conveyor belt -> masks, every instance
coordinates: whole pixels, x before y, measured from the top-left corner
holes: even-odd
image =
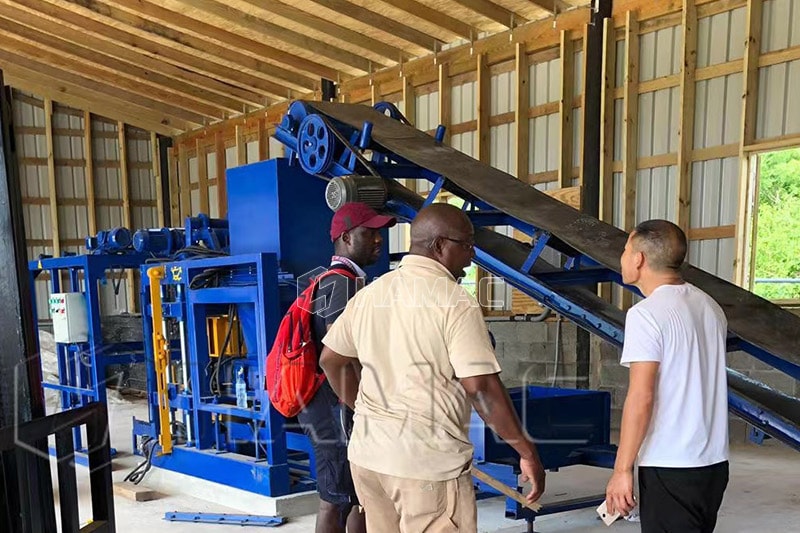
[[[324,102],[303,102],[310,108],[336,121],[358,129],[367,121],[373,123],[372,138],[375,143],[419,166],[442,175],[458,187],[508,215],[546,231],[615,273],[620,271],[619,258],[627,239],[627,233],[611,225],[584,214],[548,196],[505,173],[473,159],[450,147],[434,141],[429,135],[379,113],[367,106]],[[730,332],[743,341],[763,351],[760,358],[800,380],[800,318],[743,289],[687,264],[684,278],[708,293],[721,305],[728,319]]]

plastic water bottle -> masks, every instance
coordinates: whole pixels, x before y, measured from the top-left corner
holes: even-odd
[[[246,383],[244,377],[244,368],[239,368],[235,385],[236,397],[236,401],[237,407],[245,409],[248,408],[247,396],[246,387]]]

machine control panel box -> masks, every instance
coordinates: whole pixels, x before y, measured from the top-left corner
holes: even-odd
[[[71,343],[88,342],[88,320],[85,296],[79,292],[71,292],[69,293],[54,293],[50,295],[48,302],[53,325],[54,339],[56,343]]]

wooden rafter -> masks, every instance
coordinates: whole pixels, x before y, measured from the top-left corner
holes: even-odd
[[[694,0],[684,0],[682,29],[683,33],[682,58],[682,67],[680,77],[680,104],[681,114],[679,130],[679,144],[677,168],[678,174],[677,225],[687,233],[690,226],[690,211],[692,188],[692,151],[694,143],[695,87],[695,73],[697,61],[697,12]]]
[[[205,53],[214,58],[221,58],[235,65],[241,65],[249,73],[280,84],[295,90],[313,90],[316,83],[316,77],[278,65],[288,65],[292,67],[307,66],[301,58],[266,45],[242,38],[235,34],[201,22],[151,2],[130,2],[126,0],[102,0],[129,14],[140,18],[130,20],[141,26],[149,21],[146,27],[149,31]]]
[[[399,56],[405,54],[403,50],[377,39],[372,38],[363,34],[291,6],[287,5],[276,0],[225,0],[228,5],[250,15],[258,17],[264,15],[276,15],[293,23],[353,45],[392,61],[396,61]],[[390,19],[386,20],[392,25],[382,25],[377,28],[393,34],[397,25],[399,32],[402,25]],[[398,33],[398,37],[403,37]]]
[[[168,9],[178,11],[198,20],[217,25],[255,39],[273,38],[275,47],[288,45],[303,50],[309,55],[316,55],[338,64],[354,73],[365,73],[369,71],[369,60],[362,56],[314,39],[234,9],[227,5],[210,0],[166,0],[161,4]]]
[[[122,99],[98,93],[81,86],[68,83],[56,77],[51,77],[35,70],[11,64],[0,64],[4,72],[5,82],[18,89],[45,97],[54,99],[63,104],[79,109],[90,109],[95,113],[113,119],[119,119],[147,130],[173,136],[192,128],[188,123],[156,111],[127,102]]]
[[[88,89],[100,94],[106,94],[146,108],[151,109],[196,125],[202,125],[204,121],[204,115],[180,109],[172,105],[144,96],[123,88],[121,82],[115,86],[92,79],[90,71],[85,75],[79,75],[67,70],[50,65],[58,64],[58,57],[48,53],[41,49],[36,49],[31,47],[14,52],[4,49],[10,40],[4,39],[4,48],[0,48],[0,65],[22,67],[33,69],[44,75]]]
[[[46,35],[88,48],[95,54],[95,61],[99,62],[103,60],[100,56],[108,56],[141,66],[149,72],[160,73],[172,79],[223,97],[222,101],[212,100],[222,107],[226,107],[228,98],[238,103],[238,110],[242,111],[242,104],[258,105],[263,101],[263,97],[256,93],[227,84],[183,68],[179,68],[168,62],[157,59],[127,47],[97,37],[87,32],[82,28],[64,21],[60,21],[43,14],[39,14],[22,6],[12,7],[0,2],[0,16],[13,21],[19,26],[35,29]]]
[[[455,36],[467,39],[472,38],[479,33],[475,28],[463,22],[444,13],[414,0],[384,0],[384,2],[392,6],[405,12],[425,20],[434,25],[447,31]]]
[[[220,119],[225,118],[225,113],[216,105],[200,101],[187,93],[171,90],[163,85],[164,79],[158,79],[163,83],[156,83],[148,79],[154,75],[135,65],[128,64],[94,53],[90,50],[71,44],[0,18],[0,35],[3,39],[3,48],[25,57],[37,60],[49,65],[65,69],[69,72],[83,76],[113,88],[129,91],[189,112],[184,118],[201,123],[203,116]],[[169,107],[165,107],[162,111],[168,112]]]
[[[370,25],[387,32],[426,51],[434,51],[441,43],[437,39],[409,26],[365,8],[343,0],[310,0],[315,3],[359,22]]]
[[[85,32],[110,41],[114,44],[121,44],[131,49],[143,52],[153,57],[172,62],[176,66],[202,73],[251,90],[260,94],[277,98],[286,98],[287,94],[286,88],[262,79],[255,78],[241,71],[201,58],[199,52],[148,32],[65,0],[49,0],[45,1],[35,0],[0,0],[2,2],[22,5],[38,13],[42,13],[59,21],[67,22],[83,28]],[[263,99],[261,103],[266,104],[267,100]],[[57,34],[57,27],[52,30]]]
[[[487,18],[508,28],[512,28],[525,23],[527,19],[495,3],[488,0],[453,0],[457,3]]]

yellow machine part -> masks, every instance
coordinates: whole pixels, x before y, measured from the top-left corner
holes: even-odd
[[[160,423],[159,442],[162,454],[172,454],[172,441],[167,390],[167,375],[170,357],[168,343],[162,332],[162,312],[161,281],[165,276],[165,270],[163,266],[149,268],[147,274],[150,281],[150,291],[152,311],[152,322],[155,371],[157,384],[157,393]]]
[[[209,343],[209,355],[212,357],[219,357],[222,350],[227,332],[230,318],[227,314],[221,316],[209,317],[207,326]],[[229,341],[224,355],[231,356],[246,353],[244,343],[240,330],[241,326],[238,319],[234,319],[233,325]]]

